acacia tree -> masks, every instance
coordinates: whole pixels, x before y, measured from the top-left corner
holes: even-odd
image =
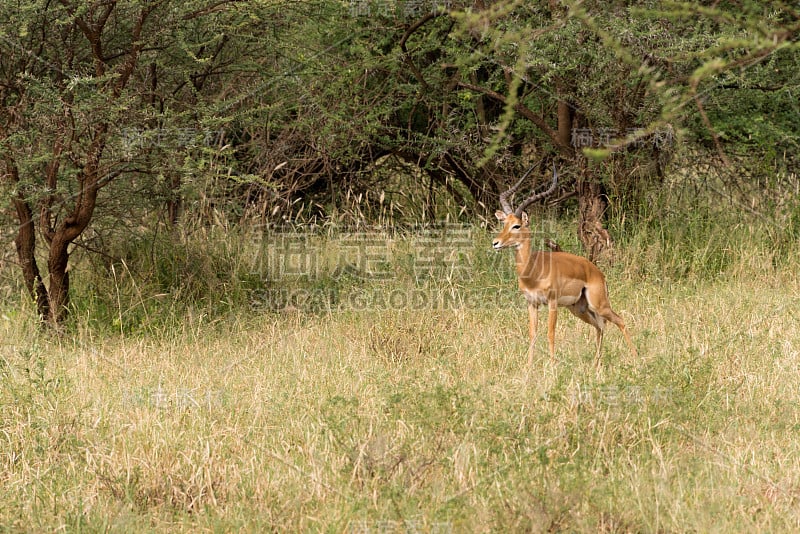
[[[338,72],[342,81],[331,83],[341,100],[312,92],[308,100],[318,106],[328,105],[328,116],[368,116],[371,122],[347,131],[363,132],[361,144],[374,147],[372,154],[394,154],[425,169],[433,177],[453,178],[463,183],[473,205],[491,209],[497,195],[528,162],[544,157],[559,159],[567,169],[559,198],[577,197],[579,235],[589,256],[595,259],[611,246],[613,240],[605,227],[609,198],[626,213],[638,210],[645,191],[659,185],[675,142],[692,139],[682,133],[687,125],[700,134],[705,131],[712,147],[721,143],[703,103],[718,101],[726,77],[745,87],[751,71],[740,72],[740,68],[794,48],[798,14],[787,6],[778,4],[774,12],[754,3],[745,9],[723,2],[709,8],[687,3],[668,3],[659,11],[647,2],[529,2],[498,2],[448,3],[449,8],[413,13],[401,10],[377,12],[350,22],[356,29],[373,29],[350,49],[358,60]],[[763,71],[781,89],[784,75],[774,77]],[[357,80],[345,73],[351,69],[360,76]]]
[[[364,193],[381,186],[357,174],[366,166],[388,154],[419,167],[437,184],[471,210],[492,211],[498,195],[528,163],[542,158],[557,159],[573,169],[574,182],[562,184],[563,198],[577,193],[580,217],[579,232],[590,256],[598,255],[611,240],[603,225],[607,191],[601,171],[590,164],[574,141],[576,128],[625,132],[639,125],[644,130],[658,115],[657,96],[647,92],[649,80],[603,45],[600,36],[558,2],[525,4],[516,2],[470,3],[470,10],[458,2],[449,2],[447,11],[431,3],[432,10],[377,9],[368,15],[350,14],[333,23],[330,40],[343,33],[350,36],[320,60],[310,77],[301,71],[296,88],[284,94],[302,96],[287,102],[286,109],[292,110],[290,127],[271,128],[256,152],[269,156],[265,171],[280,167],[282,175],[270,174],[274,183],[288,182],[286,188],[298,195],[330,195],[336,188],[318,186],[320,181],[364,189]],[[634,181],[617,165],[613,187],[625,190]],[[627,154],[659,160],[658,155],[631,146]],[[291,158],[310,148],[305,164]],[[288,132],[293,143],[274,143]],[[302,177],[292,177],[289,171],[302,169]],[[289,155],[274,148],[292,146]],[[612,20],[620,13],[610,13],[603,20]],[[323,39],[316,45],[327,50]]]
[[[155,82],[152,65],[158,56],[175,52],[174,39],[189,22],[221,12],[229,2],[190,2],[178,4],[164,0],[101,1],[97,0],[47,0],[39,2],[5,2],[0,9],[0,21],[4,28],[15,28],[0,41],[0,147],[2,154],[0,182],[14,205],[17,221],[15,244],[25,285],[35,301],[40,319],[56,326],[66,317],[69,295],[69,261],[72,243],[89,227],[97,208],[99,192],[119,177],[138,170],[122,144],[122,133],[127,127],[136,131],[147,126],[155,111],[141,104]],[[37,232],[45,241],[47,277],[43,275],[37,260]]]

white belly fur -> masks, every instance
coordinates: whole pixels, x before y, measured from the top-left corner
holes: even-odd
[[[548,304],[548,296],[545,292],[537,290],[525,290],[523,293],[527,301],[534,306],[540,307]],[[559,306],[569,306],[574,304],[579,300],[580,296],[566,295],[558,295],[557,302]]]

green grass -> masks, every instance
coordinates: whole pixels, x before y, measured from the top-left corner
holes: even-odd
[[[616,264],[606,267],[612,304],[626,321],[641,356],[633,360],[618,330],[610,326],[604,343],[602,372],[595,373],[593,331],[563,310],[559,316],[556,364],[549,363],[545,336],[539,336],[535,366],[526,369],[526,310],[516,290],[510,256],[487,252],[487,233],[472,229],[451,258],[444,252],[451,241],[411,235],[391,236],[391,253],[354,247],[350,237],[323,236],[308,244],[321,266],[311,273],[297,267],[272,280],[259,259],[272,245],[252,251],[244,241],[209,239],[206,252],[182,259],[186,277],[170,275],[170,265],[144,282],[131,257],[117,278],[84,274],[67,334],[55,338],[33,330],[27,305],[8,304],[0,319],[0,526],[9,531],[139,531],[512,532],[797,531],[800,526],[800,414],[800,335],[797,328],[800,282],[790,259],[760,270],[743,251],[769,256],[754,240],[718,239],[716,274],[698,274],[671,256],[644,269],[640,262],[653,251],[644,246],[619,251]],[[282,287],[316,297],[292,303],[268,293]],[[415,253],[426,243],[436,251],[421,264]],[[345,248],[349,267],[336,271]],[[191,299],[172,298],[191,290]]]

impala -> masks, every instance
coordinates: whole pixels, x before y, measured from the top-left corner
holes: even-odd
[[[602,272],[587,259],[565,252],[532,250],[528,214],[523,210],[530,204],[552,193],[556,188],[558,176],[554,165],[552,183],[547,191],[529,196],[516,209],[512,209],[509,199],[535,166],[530,168],[516,184],[500,196],[501,210],[496,211],[496,216],[503,224],[503,228],[493,241],[493,249],[514,248],[519,287],[528,302],[530,338],[528,365],[532,365],[538,325],[538,309],[547,303],[548,309],[548,342],[551,361],[555,361],[555,334],[558,306],[565,306],[576,316],[596,329],[596,345],[595,364],[599,366],[601,349],[606,320],[616,324],[622,332],[633,355],[637,354],[621,317],[612,310],[609,301],[606,281]]]

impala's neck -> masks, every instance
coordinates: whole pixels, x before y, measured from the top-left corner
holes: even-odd
[[[530,233],[521,239],[515,251],[515,255],[516,269],[519,276],[530,273],[530,267],[532,256],[538,254],[538,251],[532,250]]]

